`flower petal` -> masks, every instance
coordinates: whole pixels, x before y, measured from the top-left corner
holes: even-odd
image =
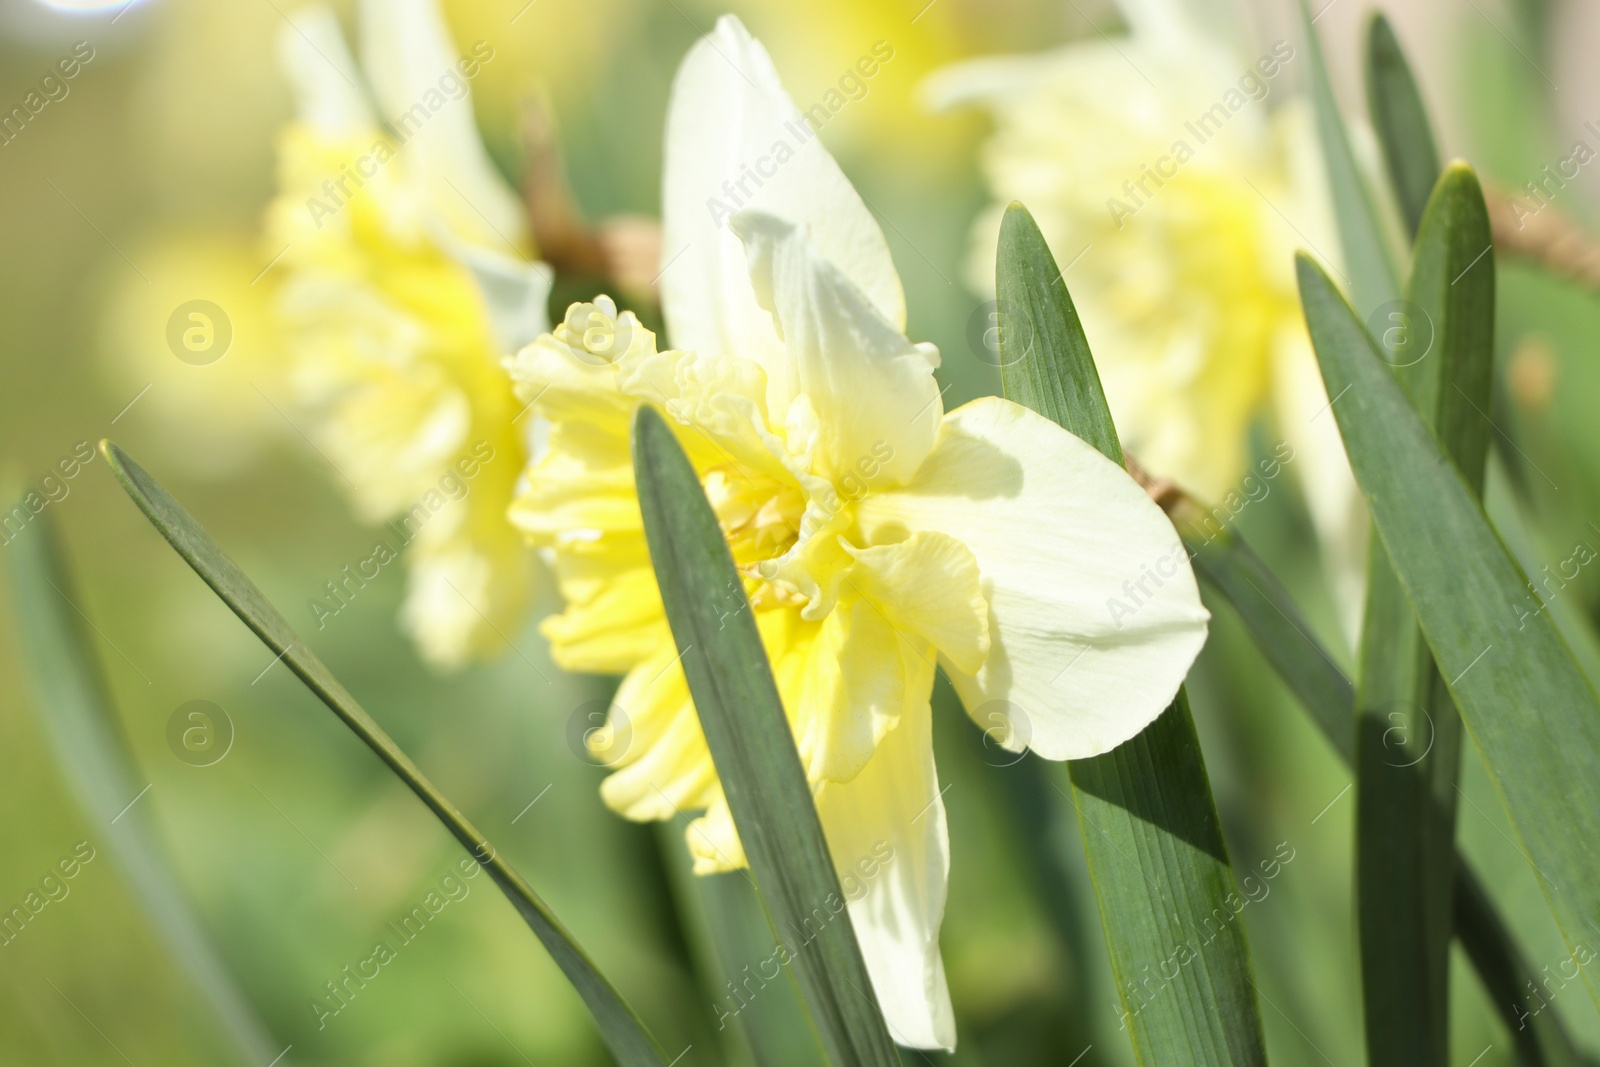
[[[669,104],[664,164],[662,301],[672,345],[715,355],[736,355],[756,360],[766,369],[776,391],[785,380],[782,351],[769,318],[754,300],[743,248],[725,223],[736,210],[757,208],[806,226],[819,255],[835,265],[897,329],[904,326],[904,296],[883,235],[862,201],[783,88],[766,51],[734,16],[723,16],[712,33],[693,46],[676,75]],[[779,396],[773,410],[784,411],[791,396]]]
[[[370,132],[376,125],[366,99],[358,88],[360,75],[333,11],[321,3],[299,8],[279,34],[280,63],[294,90],[300,120],[320,133],[333,138]]]
[[[526,261],[489,248],[461,241],[442,226],[437,237],[442,250],[470,271],[483,298],[494,338],[500,351],[511,353],[534,341],[549,328],[548,300],[553,282],[553,272],[548,265]]]
[[[927,698],[926,690],[918,694],[907,675],[902,643],[908,640],[897,633],[881,610],[860,596],[842,600],[820,625],[810,652],[809,665],[797,691],[784,694],[809,782],[842,782],[855,778],[873,757],[881,739],[899,721],[908,705]],[[931,669],[931,651],[924,655]]]
[[[928,640],[959,670],[970,674],[979,671],[989,651],[988,606],[983,594],[977,560],[962,542],[941,533],[918,531],[902,542],[863,549],[847,549],[857,562],[848,579],[850,586],[877,604],[896,628]]]
[[[452,233],[475,245],[496,247],[509,254],[518,255],[525,237],[522,210],[515,196],[495,170],[479,136],[464,69],[483,61],[476,45],[471,59],[462,58],[456,51],[434,0],[362,0],[360,11],[363,65],[384,119],[391,124],[396,141],[404,148],[405,166],[425,183],[432,207]]]
[[[406,554],[408,573],[406,598],[401,612],[402,623],[426,661],[443,669],[457,669],[474,659],[503,652],[507,633],[521,625],[535,584],[535,556],[501,520],[497,529],[486,529],[481,516],[473,516],[479,520],[435,536],[437,525],[425,527]],[[475,499],[456,503],[454,507],[482,509]]]
[[[1048,759],[1081,758],[1101,754],[1137,734],[1160,714],[1176,693],[1205,639],[1208,614],[1202,607],[1187,554],[1169,520],[1129,476],[1081,440],[1036,413],[1000,398],[984,398],[946,415],[939,442],[911,485],[868,497],[857,506],[862,528],[872,543],[890,543],[922,530],[940,531],[966,544],[977,560],[990,610],[990,652],[981,670],[970,674],[951,664],[948,671],[970,714],[985,723],[999,713],[1011,723],[1007,747],[1030,747]]]
[[[823,256],[800,226],[765,212],[744,211],[732,219],[732,230],[744,241],[755,298],[770,314],[786,349],[787,383],[769,383],[769,390],[808,401],[820,435],[814,471],[841,487],[873,487],[905,483],[932,449],[943,411],[934,371],[940,360],[935,346],[911,343],[838,268]],[[773,414],[783,417],[786,408],[775,408]]]
[[[684,809],[704,807],[721,797],[721,790],[673,643],[663,642],[658,651],[628,673],[614,696],[608,717],[607,761],[617,768],[601,784],[602,797],[609,806],[631,819],[641,821],[670,819]]]
[[[944,808],[937,781],[931,738],[931,713],[927,698],[932,682],[932,662],[923,663],[907,648],[905,665],[916,675],[913,687],[922,694],[919,706],[886,735],[866,768],[848,784],[828,783],[818,798],[819,813],[878,1002],[894,1040],[909,1047],[952,1049],[955,1044],[955,1026],[938,940],[947,895],[949,848]]]

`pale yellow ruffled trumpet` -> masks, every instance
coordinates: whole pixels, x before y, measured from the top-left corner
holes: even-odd
[[[1128,36],[1090,40],[1041,54],[972,60],[936,74],[924,87],[933,106],[982,105],[997,125],[983,153],[983,169],[995,201],[974,227],[970,282],[979,292],[993,292],[995,238],[1005,203],[1019,199],[1030,208],[1060,264],[1090,341],[1125,446],[1153,476],[1172,480],[1216,509],[1207,529],[1223,526],[1265,491],[1286,458],[1296,474],[1329,563],[1328,571],[1347,630],[1354,633],[1363,596],[1366,513],[1342,449],[1299,308],[1292,258],[1301,247],[1327,258],[1339,253],[1324,171],[1308,106],[1288,89],[1308,61],[1294,44],[1281,39],[1250,53],[1228,47],[1178,0],[1121,0]],[[1250,430],[1264,416],[1277,440],[1258,469],[1250,466]]]
[[[344,482],[364,519],[389,522],[381,542],[311,599],[310,609],[322,626],[404,549],[409,585],[401,619],[428,661],[447,667],[502,650],[526,615],[540,565],[504,517],[527,453],[518,406],[500,360],[548,327],[549,269],[530,259],[522,205],[494,169],[476,131],[469,84],[496,55],[488,41],[456,51],[432,0],[363,0],[359,8],[364,62],[355,64],[331,11],[319,6],[301,8],[279,38],[283,62],[298,98],[299,117],[280,138],[280,193],[269,210],[266,247],[280,281],[277,308],[293,382],[310,420],[307,432]]]
[[[511,516],[552,557],[567,609],[543,624],[556,661],[567,669],[622,674],[606,738],[614,769],[601,788],[608,805],[641,821],[705,808],[687,834],[700,873],[735,869],[746,862],[694,710],[652,572],[631,467],[629,421],[640,403],[660,407],[696,466],[740,570],[815,796],[879,1001],[896,1040],[914,1047],[953,1047],[956,1036],[938,943],[950,859],[931,742],[930,696],[936,665],[944,667],[968,709],[1009,747],[1059,759],[1098,755],[1136,735],[1170,703],[1204,641],[1207,621],[1185,553],[1169,520],[1122,469],[1049,420],[1004,399],[986,398],[945,413],[934,374],[938,350],[906,338],[903,292],[881,230],[782,87],[766,51],[729,15],[683,61],[669,104],[665,158],[662,305],[674,348],[658,352],[653,335],[606,297],[569,308],[564,321],[509,362],[520,392],[549,432]]]

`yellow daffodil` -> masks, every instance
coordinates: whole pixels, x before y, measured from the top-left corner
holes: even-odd
[[[500,361],[547,327],[548,269],[529,260],[522,208],[493,167],[476,132],[469,84],[496,55],[483,40],[457,53],[431,0],[365,1],[360,6],[364,64],[358,69],[329,10],[304,8],[282,35],[283,62],[298,95],[300,116],[281,136],[280,195],[270,210],[268,254],[282,258],[279,309],[302,403],[314,413],[310,436],[349,488],[360,513],[369,521],[390,520],[383,558],[368,563],[372,574],[405,542],[410,573],[403,620],[427,659],[447,667],[500,648],[527,608],[537,563],[503,517],[527,453],[517,425],[518,407]],[[328,590],[329,597],[355,593],[348,585]]]
[[[952,1047],[956,1037],[938,944],[950,855],[931,742],[930,695],[936,664],[944,667],[969,711],[1011,748],[1059,760],[1100,754],[1138,733],[1168,705],[1204,640],[1207,617],[1178,537],[1165,516],[1122,469],[1048,419],[997,397],[943,412],[934,346],[906,339],[903,290],[877,223],[782,87],[767,53],[730,15],[687,56],[669,102],[665,156],[662,306],[675,348],[658,351],[654,336],[606,297],[569,308],[564,321],[513,359],[511,373],[548,432],[512,519],[552,554],[567,609],[543,624],[556,661],[568,669],[623,674],[608,726],[614,769],[601,788],[608,805],[641,821],[705,808],[687,834],[698,872],[726,871],[746,863],[668,631],[643,532],[628,444],[631,414],[642,403],[664,410],[700,475],[740,570],[818,806],[880,1003],[896,1040],[915,1047]]]
[[[1262,472],[1249,469],[1249,430],[1268,411],[1283,442],[1272,461],[1293,460],[1348,620],[1359,618],[1366,513],[1346,464],[1299,309],[1292,263],[1297,247],[1332,253],[1337,247],[1314,130],[1305,103],[1285,96],[1305,58],[1289,41],[1277,41],[1254,55],[1236,54],[1171,0],[1127,0],[1121,5],[1132,32],[1124,38],[1091,40],[1037,56],[977,60],[941,72],[926,87],[934,104],[979,103],[992,112],[997,129],[984,154],[984,171],[997,201],[975,227],[972,285],[992,292],[995,237],[1003,205],[1016,198],[1030,207],[1060,263],[1096,354],[1107,396],[1128,448],[1152,475],[1171,479],[1212,505],[1255,498]]]

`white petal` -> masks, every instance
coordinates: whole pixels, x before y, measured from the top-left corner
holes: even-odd
[[[974,555],[962,542],[937,532],[919,531],[902,541],[859,550],[845,546],[857,564],[849,576],[849,586],[874,602],[896,628],[928,640],[955,668],[970,673],[980,669],[989,651],[988,606],[982,592],[981,575]]]
[[[1134,38],[1153,47],[1173,52],[1193,51],[1195,41],[1211,38],[1215,34],[1202,31],[1196,23],[1193,5],[1183,0],[1116,0],[1116,6],[1120,11]]]
[[[904,328],[904,296],[883,235],[863,202],[782,87],[767,52],[732,15],[722,17],[713,32],[691,48],[675,78],[668,110],[664,165],[662,302],[672,346],[719,355],[737,355],[759,361],[773,378],[783,358],[768,315],[755,303],[742,246],[725,223],[735,211],[753,207],[805,225],[818,254],[836,266],[898,330]]]
[[[466,73],[482,63],[487,46],[480,43],[467,55],[456,52],[434,0],[361,0],[362,61],[383,118],[393,125],[393,135],[403,147],[404,165],[425,182],[433,208],[458,238],[515,254],[525,234],[520,203],[494,169],[477,130]]]
[[[758,302],[770,312],[787,354],[786,382],[775,382],[769,369],[768,395],[806,396],[818,423],[821,448],[816,472],[839,486],[875,487],[907,482],[934,445],[943,411],[934,371],[939,360],[936,347],[910,342],[837,267],[822,256],[800,226],[764,212],[740,212],[731,224],[747,249],[751,282]]]
[[[938,786],[931,740],[931,714],[925,699],[919,710],[903,715],[899,724],[886,735],[867,767],[848,784],[828,783],[818,798],[818,807],[853,925],[881,1008],[893,1039],[908,1047],[953,1049],[955,1026],[938,940],[947,894],[949,847],[944,808]],[[915,668],[921,693],[928,693],[933,669],[906,650],[907,668]]]
[[[936,530],[962,541],[976,556],[990,610],[990,654],[975,676],[946,666],[971,715],[987,724],[998,714],[1012,723],[1008,747],[1028,746],[1049,759],[1080,758],[1101,754],[1137,734],[1170,703],[1204,641],[1208,615],[1201,604],[1188,557],[1171,523],[1129,475],[1084,442],[1038,414],[1000,398],[984,398],[948,414],[933,452],[910,486],[866,497],[857,507],[863,530],[873,541],[892,541],[919,530]]]
[[[281,65],[293,88],[300,119],[320,132],[335,137],[367,132],[376,124],[360,87],[361,77],[332,9],[320,4],[313,4],[296,10],[289,24],[280,31],[278,45]]]
[[[469,269],[485,302],[496,344],[501,352],[514,353],[549,330],[548,301],[554,274],[546,264],[525,261],[486,247],[469,244],[444,231],[438,235],[442,249]]]

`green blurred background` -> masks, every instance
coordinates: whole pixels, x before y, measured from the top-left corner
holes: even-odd
[[[0,434],[8,496],[33,485],[80,444],[111,435],[165,482],[289,615],[371,544],[321,461],[299,436],[264,307],[274,280],[258,226],[274,184],[274,138],[290,107],[272,47],[291,0],[158,0],[71,14],[32,0],[0,5],[0,105],[9,110],[80,40],[95,57],[0,156],[0,301],[5,309]],[[581,1004],[505,901],[480,878],[336,1016],[320,1021],[310,1002],[451,871],[462,853],[429,815],[204,588],[130,505],[96,456],[47,509],[67,536],[79,594],[148,791],[139,798],[223,955],[291,1063],[487,1065],[606,1063]],[[968,336],[982,298],[961,285],[972,220],[985,199],[974,161],[986,125],[975,114],[926,115],[915,99],[923,75],[960,57],[1039,50],[1118,27],[1116,12],[1091,0],[818,0],[805,4],[628,0],[446,0],[456,41],[490,40],[499,54],[472,86],[483,136],[509,176],[521,167],[517,109],[528,93],[546,94],[577,201],[590,218],[656,212],[666,91],[678,59],[729,8],[767,43],[794,98],[814,100],[880,38],[897,56],[822,136],[883,221],[909,297],[911,335],[940,345],[947,409],[998,387]],[[392,568],[310,640],[339,677],[532,882],[686,1065],[739,1062],[741,1047],[715,1026],[720,977],[694,916],[705,894],[683,878],[677,828],[628,825],[599,803],[600,770],[579,756],[572,723],[608,694],[605,680],[562,675],[530,625],[494,663],[445,677],[424,669],[395,627],[403,580]],[[935,697],[936,754],[945,780],[954,860],[943,944],[962,1040],[955,1056],[907,1054],[908,1062],[1129,1064],[1071,811],[1034,769],[986,747],[942,683]],[[12,611],[0,612],[0,905],[9,910],[83,840],[98,854],[0,954],[0,1064],[232,1064],[235,1054],[119,879],[108,845],[116,830],[81,815],[37,720]],[[1226,607],[1214,604],[1213,636],[1192,681],[1194,706],[1235,866],[1294,856],[1245,913],[1275,1062],[1356,1064],[1363,1056],[1351,910],[1351,779],[1249,644]],[[1391,12],[1420,70],[1449,152],[1470,158],[1493,185],[1513,190],[1562,157],[1582,131],[1600,30],[1581,6],[1413,0]],[[1597,294],[1526,265],[1502,266],[1497,411],[1511,495],[1535,518],[1530,571],[1600,541],[1600,366]],[[1539,968],[1568,956],[1474,757],[1467,757],[1460,833]],[[1297,493],[1279,490],[1241,517],[1241,528],[1305,604],[1331,647],[1341,647]],[[191,298],[221,304],[236,330],[229,356],[208,368],[179,363],[165,346],[166,318]],[[1509,1039],[1468,968],[1455,969],[1456,1062],[1510,1064]],[[168,721],[191,699],[218,704],[235,732],[228,754],[209,767],[186,764],[168,744]],[[1365,0],[1341,0],[1320,23],[1355,108],[1354,53]],[[1553,1001],[1589,1050],[1600,1050],[1600,1019],[1577,992]],[[1587,626],[1600,590],[1586,571],[1560,597]],[[1244,22],[1269,41],[1287,30],[1289,7],[1266,2]],[[1561,193],[1561,210],[1589,220],[1593,174]],[[724,907],[751,909],[749,885],[732,874],[712,890]],[[1078,888],[1076,899],[1038,891],[1052,869]]]

